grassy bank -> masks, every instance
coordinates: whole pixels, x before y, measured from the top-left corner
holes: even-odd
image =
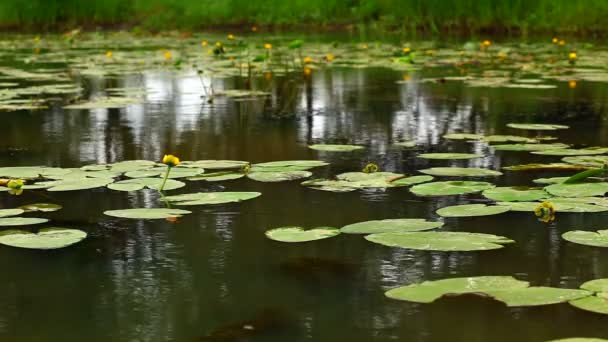
[[[156,30],[179,29],[208,29],[215,26],[238,25],[248,28],[253,24],[278,26],[313,25],[317,27],[354,24],[368,24],[396,30],[420,30],[432,32],[459,32],[464,33],[485,31],[538,32],[602,33],[607,28],[601,25],[604,18],[608,17],[608,1],[604,0],[369,0],[292,0],[288,1],[266,0],[44,0],[2,0],[0,4],[0,27],[16,30],[56,30],[79,26],[93,27],[97,26],[108,27],[114,26],[133,27]]]

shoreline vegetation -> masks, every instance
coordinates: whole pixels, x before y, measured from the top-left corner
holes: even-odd
[[[503,1],[481,0],[296,0],[287,1],[265,0],[90,0],[3,0],[0,4],[0,30],[16,32],[62,31],[78,27],[88,30],[106,30],[124,29],[146,32],[173,30],[218,30],[249,31],[253,26],[268,31],[317,31],[375,30],[408,33],[441,34],[467,36],[481,33],[515,35],[542,34],[565,34],[591,36],[604,36],[606,32],[605,19],[608,15],[608,0],[517,0]]]

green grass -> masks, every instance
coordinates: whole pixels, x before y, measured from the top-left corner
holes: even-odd
[[[388,0],[293,0],[287,1],[267,0],[100,0],[4,0],[0,2],[0,26],[18,29],[22,28],[37,29],[62,29],[79,25],[93,26],[98,25],[115,25],[138,26],[151,29],[202,29],[220,25],[256,24],[261,25],[298,25],[303,24],[320,25],[374,23],[393,28],[409,30],[477,32],[483,30],[549,31],[556,32],[600,32],[606,29],[601,23],[608,15],[608,1],[604,0]]]

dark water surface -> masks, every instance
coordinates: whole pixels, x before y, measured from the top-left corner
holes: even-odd
[[[339,193],[318,191],[300,186],[299,182],[263,183],[243,179],[219,183],[193,182],[174,193],[204,191],[260,191],[263,196],[244,203],[193,207],[194,212],[176,222],[123,220],[102,215],[104,210],[158,206],[158,195],[150,190],[128,193],[101,189],[59,193],[29,191],[21,196],[2,195],[0,203],[5,209],[32,202],[53,202],[65,206],[60,212],[48,214],[54,225],[86,230],[90,238],[70,248],[52,251],[37,251],[0,247],[0,341],[515,341],[530,342],[575,336],[608,337],[608,317],[585,312],[565,304],[526,308],[508,308],[499,302],[471,296],[442,299],[430,305],[389,300],[383,293],[390,288],[420,281],[462,276],[511,275],[536,285],[576,288],[587,280],[608,277],[608,251],[566,242],[559,237],[566,230],[606,228],[607,213],[559,214],[556,223],[547,226],[538,222],[532,214],[514,212],[488,217],[446,218],[442,230],[491,233],[518,241],[499,250],[479,252],[424,252],[385,247],[351,235],[303,244],[283,244],[264,237],[266,229],[287,225],[340,227],[358,221],[392,218],[418,218],[439,219],[434,210],[448,205],[483,202],[481,195],[422,198],[411,194],[407,188]],[[232,159],[256,162],[298,159],[322,159],[332,165],[314,170],[316,176],[328,177],[343,172],[360,170],[369,160],[378,163],[382,170],[412,174],[430,166],[462,166],[498,168],[522,163],[559,161],[559,157],[537,156],[524,152],[495,152],[484,143],[446,141],[441,135],[454,132],[535,135],[505,127],[508,122],[547,122],[571,125],[570,129],[555,133],[561,143],[608,146],[605,85],[583,82],[573,89],[561,81],[556,89],[510,89],[468,88],[457,82],[396,84],[403,74],[387,69],[338,69],[315,72],[309,82],[292,86],[297,98],[286,104],[281,76],[275,78],[272,98],[254,101],[217,100],[211,107],[200,99],[200,82],[195,75],[159,71],[113,80],[90,78],[82,80],[93,94],[107,87],[144,85],[149,91],[144,104],[120,109],[64,110],[57,106],[46,111],[1,113],[0,166],[39,165],[69,167],[134,159],[159,160],[165,152],[177,154],[184,160]],[[500,185],[532,185],[532,179],[560,175],[554,172],[508,172],[490,181]],[[487,157],[466,161],[428,161],[414,157],[420,152],[481,152]],[[306,146],[313,143],[346,143],[366,145],[366,150],[350,153],[315,152]],[[392,142],[412,139],[419,144],[412,150],[391,147]],[[228,88],[239,80],[229,78],[217,82]],[[293,117],[279,117],[277,108],[286,108]]]

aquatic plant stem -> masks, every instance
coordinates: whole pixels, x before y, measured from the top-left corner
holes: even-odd
[[[169,175],[172,167],[170,166],[168,166],[168,168],[164,176],[163,181],[159,189],[159,191],[161,194],[162,196],[162,191],[163,191]]]

